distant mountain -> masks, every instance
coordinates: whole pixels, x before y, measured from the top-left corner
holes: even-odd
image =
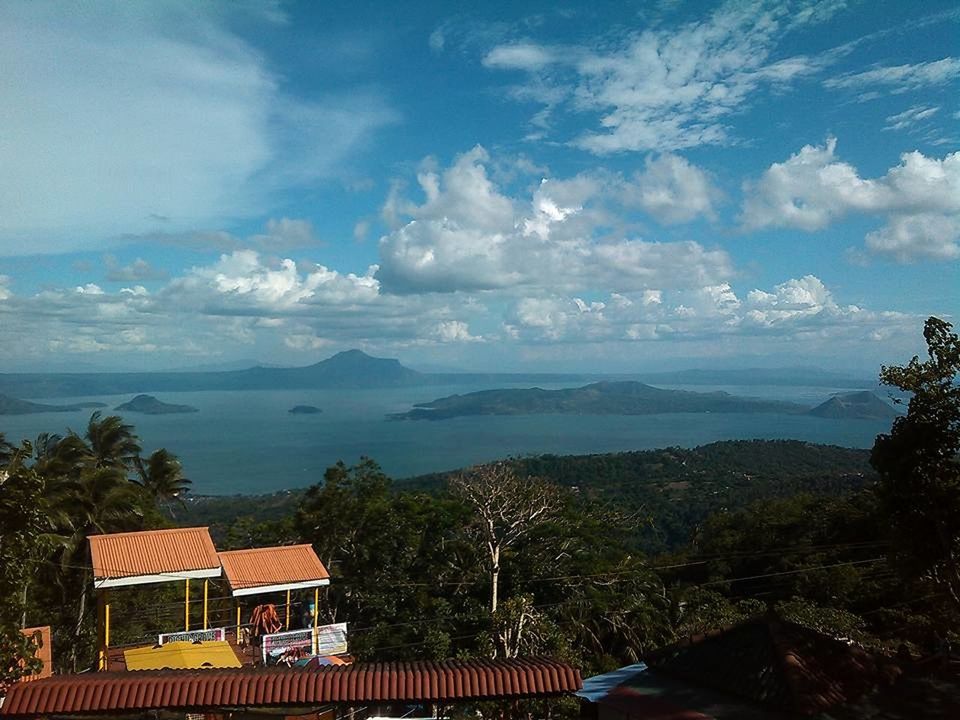
[[[147,392],[187,392],[205,390],[252,390],[342,388],[376,388],[428,384],[431,378],[401,365],[398,360],[372,357],[358,350],[349,350],[309,366],[292,368],[256,367],[240,370],[216,372],[91,373],[27,374],[0,374],[0,392],[29,397],[44,397],[121,394]]]
[[[13,415],[56,412],[72,412],[90,408],[105,407],[104,403],[85,402],[64,406],[48,405],[26,401],[0,394],[0,415]]]
[[[860,391],[835,395],[820,405],[810,410],[808,414],[818,417],[836,419],[856,419],[887,420],[895,418],[898,414],[894,408],[874,393],[869,391]]]
[[[802,413],[808,409],[803,406],[791,403],[737,397],[724,392],[701,393],[661,389],[633,381],[593,383],[579,388],[545,390],[540,388],[487,390],[460,395],[455,395],[416,405],[408,412],[391,415],[391,419],[438,420],[469,415],[591,414],[639,415],[669,413]]]
[[[877,380],[817,368],[805,367],[790,367],[784,368],[710,369],[694,369],[646,374],[639,374],[634,377],[644,382],[663,385],[738,385],[751,386],[760,385],[826,387],[839,388],[872,388],[877,386]]]
[[[186,413],[198,412],[198,409],[188,405],[174,404],[165,403],[152,396],[142,394],[133,398],[131,401],[117,406],[115,410],[120,411],[133,412],[152,415]]]

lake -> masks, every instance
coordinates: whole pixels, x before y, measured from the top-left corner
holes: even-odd
[[[767,414],[675,414],[636,416],[545,415],[464,417],[440,421],[388,421],[385,414],[407,411],[413,404],[452,394],[484,389],[475,384],[370,390],[219,391],[157,394],[161,401],[198,407],[199,413],[152,416],[120,412],[135,427],[147,452],[163,446],[179,456],[197,494],[263,493],[311,485],[321,479],[325,468],[341,459],[352,464],[364,455],[373,458],[394,478],[456,468],[513,455],[550,453],[561,454],[587,454],[677,446],[690,447],[727,439],[793,439],[863,448],[871,447],[877,433],[888,431],[891,423],[859,420],[841,421],[802,416]],[[68,427],[83,433],[90,411],[0,417],[0,429],[11,442],[43,432],[64,432]],[[844,388],[668,386],[700,392],[723,390],[738,395],[790,400],[812,406]],[[107,402],[104,412],[130,399],[132,395],[37,400],[51,404],[67,404],[84,400]],[[301,404],[320,406],[322,414],[293,416],[288,409]],[[542,384],[544,388],[570,387],[563,384]]]

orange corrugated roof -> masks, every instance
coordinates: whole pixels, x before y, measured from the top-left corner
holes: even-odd
[[[89,537],[95,581],[151,576],[171,575],[170,580],[177,580],[176,573],[219,570],[219,559],[207,527],[195,527],[96,535]]]
[[[306,544],[219,552],[219,556],[223,569],[231,588],[235,591],[253,588],[328,580],[330,575],[310,545]]]

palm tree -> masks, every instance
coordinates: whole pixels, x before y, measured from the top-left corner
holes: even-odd
[[[171,505],[175,501],[183,506],[183,494],[189,491],[192,481],[183,475],[182,466],[178,458],[167,450],[162,448],[149,455],[145,462],[139,455],[136,459],[136,468],[140,477],[139,484],[158,506],[165,507],[170,510],[171,516],[175,518]]]
[[[92,414],[88,426],[86,436],[96,467],[101,468],[111,467],[118,468],[132,468],[141,451],[141,446],[132,426],[125,424],[120,416],[109,416],[101,419],[101,414],[98,410]]]

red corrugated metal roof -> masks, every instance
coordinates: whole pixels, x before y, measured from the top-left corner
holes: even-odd
[[[118,579],[145,576],[172,575],[171,580],[177,579],[175,575],[182,572],[219,570],[219,559],[207,527],[198,527],[143,531],[89,536],[90,547],[95,580]]]
[[[79,715],[164,709],[176,711],[244,707],[294,707],[339,703],[448,702],[555,695],[576,692],[582,685],[579,671],[564,663],[543,659],[513,659],[430,662],[376,663],[321,667],[316,669],[285,668],[187,671],[152,671],[64,675],[12,687],[0,709],[0,717],[64,714]]]
[[[219,552],[219,556],[224,572],[233,591],[245,589],[324,580],[328,580],[330,575],[310,545],[306,544]]]

